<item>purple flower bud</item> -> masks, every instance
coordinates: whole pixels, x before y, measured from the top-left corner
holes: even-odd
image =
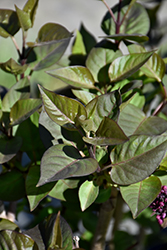
[[[164,203],[162,201],[158,204],[162,207],[164,206]]]

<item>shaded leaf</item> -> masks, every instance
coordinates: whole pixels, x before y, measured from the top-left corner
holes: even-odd
[[[40,230],[39,229],[39,225],[36,226],[28,230],[24,231],[25,234],[30,236],[36,243],[38,246],[39,250],[45,250],[45,245],[44,245]]]
[[[86,210],[95,200],[97,198],[99,191],[99,186],[96,186],[93,181],[86,181],[80,186],[79,191],[79,197],[81,208],[82,211]]]
[[[144,112],[142,111],[138,108],[132,104],[130,103],[125,104],[125,103],[120,106],[120,112],[119,117],[118,124],[122,129],[127,136],[129,136],[133,134],[143,120],[146,118]]]
[[[4,71],[8,73],[14,74],[16,76],[19,74],[21,74],[25,72],[28,66],[29,65],[24,64],[26,65],[21,65],[16,62],[13,58],[10,58],[9,60],[3,63],[0,63],[0,68]]]
[[[105,189],[101,189],[103,188],[99,189],[99,193],[95,201],[95,203],[103,203],[109,199],[111,195],[111,191],[112,187],[110,186]]]
[[[6,112],[10,112],[11,111],[11,107],[20,99],[27,98],[29,98],[30,94],[30,85],[29,81],[27,77],[25,77],[12,86],[9,90],[4,97],[2,101],[2,110]]]
[[[17,15],[15,11],[6,9],[0,9],[0,36],[1,36],[5,38],[10,37],[8,36],[13,36],[19,31],[20,27],[19,21]]]
[[[138,53],[127,55],[122,56],[114,60],[112,64],[110,65],[109,70],[109,75],[111,82],[115,82],[118,81],[125,79],[136,72],[136,71],[140,69],[143,64],[151,57],[154,52],[152,51],[150,52]]]
[[[72,248],[73,243],[72,238],[72,232],[69,226],[62,216],[59,215],[54,214],[50,215],[43,221],[43,222],[39,224],[39,229],[40,229],[43,240],[47,250],[50,246],[52,250],[53,248],[60,249],[62,248],[58,245],[56,245],[61,243],[63,249],[67,250],[71,250]],[[57,243],[53,246],[53,244],[52,243]],[[57,215],[58,216],[58,220],[57,217]]]
[[[8,230],[2,230],[4,231],[0,231],[0,249],[5,250],[39,250],[38,246],[37,245],[34,241],[33,239],[26,235],[25,234],[14,231]]]
[[[63,179],[71,177],[83,176],[88,175],[96,171],[98,165],[97,161],[92,158],[82,158],[77,149],[71,146],[60,144],[51,147],[45,152],[42,158],[41,163],[41,174],[40,179],[37,186],[40,186],[46,183],[56,181],[60,179]]]
[[[111,63],[112,62],[117,58],[121,56],[122,56],[122,54],[120,50],[115,51],[107,48],[101,48],[97,47],[92,49],[87,58],[86,63],[87,68],[89,69],[94,78],[96,82],[101,82],[103,83],[110,82],[108,75],[108,69]]]
[[[29,53],[28,59],[27,63],[30,63],[29,66],[32,69],[36,71],[52,66],[54,64],[61,58],[65,51],[68,45],[72,35],[71,34],[67,29],[60,25],[55,23],[48,23],[44,25],[43,25],[39,31],[37,39],[35,44],[29,43],[27,43],[29,47],[33,47],[33,49],[31,53]]]
[[[167,148],[167,136],[163,134],[164,135],[150,137],[143,135],[135,136],[131,136],[129,141],[121,145],[117,145],[111,153],[110,156],[112,164],[111,175],[112,180],[118,184],[123,185],[127,185],[135,183],[143,180],[152,174],[159,165],[163,158],[166,152]]]
[[[28,0],[24,6],[23,11],[29,14],[29,15],[31,22],[31,27],[33,26],[36,12],[38,5],[39,0]]]
[[[83,139],[84,141],[93,145],[107,146],[108,145],[115,145],[123,143],[127,141],[128,139],[128,138],[116,122],[106,117],[105,116],[95,134],[95,137],[83,137]]]
[[[101,36],[101,38],[105,38],[117,40],[117,41],[126,40],[135,41],[140,43],[145,42],[149,40],[149,37],[141,34],[122,34],[120,33],[118,34],[106,36]]]
[[[95,88],[94,85],[95,82],[90,72],[86,67],[78,66],[71,66],[69,67],[65,67],[50,71],[47,71],[48,74],[57,78],[63,81],[67,84],[77,88],[86,88],[91,89]]]
[[[22,138],[17,136],[10,139],[6,138],[0,138],[0,164],[4,163],[10,160],[16,155],[20,148],[22,144]]]
[[[31,21],[29,13],[25,12],[25,11],[20,9],[15,5],[16,12],[19,20],[20,25],[23,31],[27,31],[28,29],[32,27]]]
[[[86,116],[86,111],[83,105],[77,101],[73,99],[63,96],[61,96],[45,89],[43,87],[39,86],[40,91],[42,96],[42,99],[44,104],[45,110],[51,119],[55,122],[61,126],[69,124],[70,124],[72,128],[73,123],[74,124],[77,117],[83,117],[83,120]]]
[[[38,166],[32,166],[29,170],[29,171],[27,175],[25,184],[26,188],[26,192],[28,200],[30,205],[30,209],[31,211],[35,209],[38,205],[41,200],[48,194],[53,187],[54,187],[55,183],[49,183],[40,187],[36,187],[37,184],[40,176],[40,167]]]
[[[128,10],[128,12],[124,21],[120,27],[120,32],[118,33],[129,34],[136,34],[134,33],[145,35],[149,32],[150,22],[149,17],[146,10],[145,9],[142,5],[138,3],[134,3],[130,10],[128,9],[130,5],[130,0],[126,1],[124,1],[121,6],[120,17],[121,21],[125,14]],[[101,26],[104,32],[108,35],[115,35],[116,33],[116,26],[109,12],[107,12],[102,21],[102,22]],[[112,10],[116,19],[118,14],[119,8],[119,3],[112,8]]]
[[[57,199],[61,200],[66,201],[65,195],[64,192],[68,189],[72,189],[77,188],[79,181],[80,180],[74,179],[67,179],[63,180],[58,180],[58,181],[53,188],[49,193],[49,197],[50,196]]]
[[[154,176],[150,176],[150,177],[142,181],[128,186],[124,186],[120,187],[120,191],[122,195],[123,198],[130,208],[134,219],[146,208],[151,204],[160,192],[161,190],[161,182],[158,177]]]
[[[19,124],[31,116],[41,105],[42,104],[41,99],[21,99],[16,102],[11,109],[10,115],[11,125],[12,126]]]
[[[5,173],[0,175],[0,199],[4,201],[15,201],[20,199],[24,197],[25,193],[25,184],[24,177],[22,173],[17,171],[18,170],[11,170],[13,171],[7,172]]]

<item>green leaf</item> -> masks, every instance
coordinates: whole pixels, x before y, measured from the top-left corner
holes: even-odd
[[[58,180],[58,181],[51,191],[49,192],[49,196],[50,196],[57,199],[61,200],[66,201],[65,194],[64,192],[69,189],[73,189],[77,188],[78,184],[80,180],[72,179],[67,179],[63,180]]]
[[[35,209],[38,205],[41,200],[45,197],[47,196],[47,195],[53,187],[54,187],[55,183],[49,183],[40,187],[36,187],[37,184],[40,176],[40,167],[38,166],[32,166],[29,170],[29,171],[27,175],[25,184],[26,186],[26,192],[28,200],[30,205],[30,209],[31,211]]]
[[[77,149],[71,146],[60,144],[51,147],[45,152],[42,158],[41,163],[41,174],[40,179],[37,186],[40,186],[46,183],[56,181],[62,179],[73,177],[83,176],[88,175],[96,171],[98,164],[96,160],[92,158],[82,158]]]
[[[12,86],[9,90],[4,97],[2,101],[2,110],[5,112],[9,112],[11,111],[11,107],[20,99],[29,98],[30,94],[30,85],[29,81],[27,77],[25,77]]]
[[[117,41],[126,40],[135,41],[139,43],[145,42],[149,40],[149,37],[141,34],[120,34],[122,33],[113,35],[105,36],[101,36],[101,38],[105,38],[117,40]]]
[[[143,120],[136,130],[135,130],[134,134],[137,135],[146,135],[150,136],[159,135],[167,131],[167,121],[159,117],[153,116],[151,116]]]
[[[19,124],[31,116],[41,105],[42,104],[41,99],[21,99],[16,102],[11,109],[10,115],[11,125],[12,126]]]
[[[16,224],[13,222],[7,219],[1,218],[0,219],[0,231],[3,230],[7,230],[8,229],[9,230],[20,231],[20,230],[17,225],[18,224]]]
[[[72,89],[73,94],[78,98],[76,99],[79,99],[82,103],[86,105],[87,104],[93,99],[97,96],[96,95],[92,93],[82,90],[78,90]]]
[[[33,26],[36,12],[38,5],[39,0],[28,0],[24,6],[23,11],[29,14],[29,15],[31,22],[31,27]]]
[[[103,203],[108,200],[111,196],[111,191],[112,187],[110,186],[104,189],[100,188],[102,189],[99,189],[99,193],[95,201],[95,203]]]
[[[10,139],[6,138],[0,138],[0,164],[2,164],[10,160],[16,155],[20,148],[22,143],[22,138],[18,137],[14,137]]]
[[[143,135],[135,136],[131,136],[129,141],[124,143],[125,144],[118,145],[113,149],[110,155],[111,160],[112,164],[111,175],[112,180],[118,184],[123,185],[127,185],[135,183],[143,180],[152,174],[156,169],[159,165],[163,158],[166,152],[167,148],[166,149],[167,143],[167,136],[163,134],[163,135],[151,137]]]
[[[86,49],[84,44],[82,35],[81,35],[80,31],[77,30],[76,33],[76,35],[74,43],[72,47],[72,54],[77,54],[86,55]]]
[[[70,32],[65,28],[62,26],[58,24],[52,23],[48,23],[41,27],[41,28],[38,34],[38,36],[35,44],[29,43],[27,43],[28,46],[33,48],[33,50],[29,54],[28,58],[27,63],[30,63],[29,67],[35,71],[36,71],[47,68],[53,65],[54,64],[61,58],[65,51],[67,47],[72,36]]]
[[[89,102],[86,106],[87,115],[87,119],[86,120],[80,119],[80,123],[85,130],[88,131],[92,131],[96,132],[101,122],[105,116],[111,118],[113,118],[117,112],[117,109],[115,112],[115,109],[117,106],[117,96],[118,92],[116,91],[102,95],[98,96]]]
[[[77,117],[80,117],[84,119],[86,118],[86,111],[83,105],[77,101],[73,99],[63,96],[61,96],[45,89],[43,87],[39,86],[40,91],[42,96],[43,103],[45,108],[45,110],[51,119],[55,122],[61,126],[65,125],[69,125],[72,127],[73,123],[74,124]]]
[[[27,31],[28,29],[32,27],[32,25],[29,13],[27,13],[24,11],[20,9],[15,5],[16,12],[20,23],[20,25],[23,31]]]
[[[35,243],[33,239],[26,235],[25,234],[14,231],[8,230],[3,230],[1,231],[0,232],[0,249],[5,250],[39,250],[39,249],[36,243]]]
[[[53,215],[49,215],[43,222],[39,224],[39,228],[41,232],[44,243],[46,247],[46,249],[60,249],[71,250],[73,245],[72,234],[72,232],[69,226],[65,220],[60,215],[52,214]]]
[[[50,71],[47,71],[48,74],[57,78],[63,81],[67,84],[77,88],[86,88],[91,89],[95,88],[94,84],[95,82],[90,72],[86,67],[78,66],[71,66],[69,67],[65,67]]]
[[[139,53],[138,53],[127,55],[122,56],[114,60],[112,64],[110,65],[109,70],[109,75],[111,82],[116,82],[125,79],[136,72],[136,71],[140,69],[143,64],[151,57],[154,52],[152,50],[151,52]]]
[[[140,124],[146,117],[143,111],[142,111],[137,107],[130,103],[125,103],[120,106],[120,113],[119,117],[118,124],[122,129],[127,136],[129,136],[133,134]]]
[[[22,65],[19,64],[12,58],[7,61],[3,63],[0,63],[0,68],[4,71],[8,73],[14,74],[16,76],[25,72],[28,66],[27,64],[26,66],[26,64],[22,66]]]
[[[151,204],[160,192],[161,190],[161,182],[158,177],[154,176],[150,176],[150,177],[142,181],[128,186],[124,186],[120,187],[120,191],[123,198],[130,208],[131,211],[134,219],[146,208]]]
[[[86,210],[95,200],[97,198],[99,191],[99,186],[94,185],[94,182],[92,181],[86,181],[80,186],[79,191],[79,197],[81,208],[82,211]]]
[[[93,145],[107,146],[108,145],[115,145],[123,143],[127,141],[128,139],[128,138],[116,122],[106,117],[105,116],[96,132],[95,137],[83,137],[83,139],[84,141]]]
[[[163,77],[164,77],[166,68],[165,64],[163,60],[158,54],[154,53],[150,59],[141,67],[141,71],[148,77],[156,79],[159,82],[161,82]],[[142,53],[146,51],[144,47],[137,45],[133,45],[135,44],[128,46],[128,51],[129,49],[130,53],[133,53],[137,51],[138,53]]]
[[[19,31],[20,27],[19,21],[17,15],[15,11],[6,9],[0,9],[0,36],[1,36],[5,38],[10,37],[8,36],[13,36]]]
[[[130,0],[126,1],[124,1],[121,6],[120,16],[120,20],[122,20],[126,12],[128,12],[124,21],[120,27],[120,32],[118,33],[125,34],[140,34],[145,35],[149,32],[150,22],[149,17],[146,10],[142,5],[138,3],[134,3],[130,10],[128,9],[130,5]],[[107,12],[104,18],[103,18],[101,26],[104,32],[108,35],[115,35],[116,33],[116,26],[109,12]],[[118,14],[119,8],[119,4],[118,4],[112,8],[112,10],[116,19]]]
[[[24,197],[25,195],[25,184],[24,177],[22,173],[17,171],[18,170],[12,170],[10,171],[0,175],[0,199],[4,201],[15,201],[20,199]]]
[[[93,48],[89,54],[87,59],[86,61],[86,65],[92,74],[96,82],[100,82],[105,83],[110,82],[108,75],[108,69],[111,63],[112,62],[117,58],[121,56],[122,56],[122,54],[120,50],[115,51],[107,48],[102,48],[96,47],[98,48]]]

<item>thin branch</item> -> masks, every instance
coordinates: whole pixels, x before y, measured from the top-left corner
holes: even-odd
[[[137,0],[132,0],[131,3],[130,3],[128,8],[125,14],[124,15],[124,16],[121,22],[120,23],[120,27],[122,24],[125,20],[125,19],[133,5],[136,1]]]
[[[12,36],[11,38],[15,46],[19,56],[20,59],[21,57],[21,55],[20,50],[16,41],[14,37]]]
[[[105,0],[102,0],[103,4],[104,3],[108,10],[111,16],[112,17],[115,24],[117,23],[116,19],[113,12]]]
[[[120,18],[121,6],[122,0],[119,0],[118,11],[117,19],[116,26],[116,34],[119,34],[120,30],[120,26],[121,26],[120,22]]]

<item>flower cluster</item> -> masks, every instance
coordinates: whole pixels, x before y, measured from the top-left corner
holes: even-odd
[[[151,203],[149,207],[153,210],[153,214],[156,214],[156,218],[157,218],[159,224],[161,225],[164,221],[165,217],[166,219],[167,213],[167,186],[162,186],[161,188],[161,192],[160,192],[155,200]]]

